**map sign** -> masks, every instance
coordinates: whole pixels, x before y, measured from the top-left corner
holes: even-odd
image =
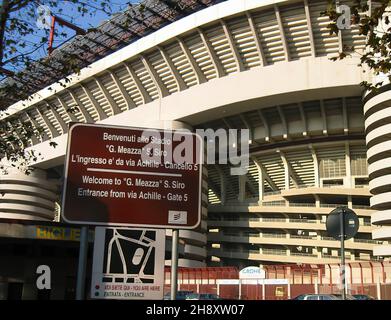
[[[200,137],[186,130],[164,130],[128,128],[90,124],[74,124],[69,131],[68,146],[65,170],[65,180],[63,194],[62,218],[67,222],[81,224],[182,229],[193,229],[197,227],[201,219],[202,142]]]
[[[149,299],[156,300],[163,299],[164,279],[165,235],[165,230],[114,228],[97,227],[95,233],[91,291],[91,297],[97,299]]]

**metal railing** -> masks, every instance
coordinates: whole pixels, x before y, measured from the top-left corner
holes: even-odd
[[[322,253],[321,256],[324,258],[338,259],[342,259],[340,258],[342,257],[333,255],[329,254],[326,254]]]
[[[263,233],[262,232],[261,237],[270,238],[287,238],[287,234],[279,234],[275,233],[277,234],[269,233]]]
[[[298,223],[315,223],[315,224],[319,222],[317,220],[313,220],[299,219],[289,219],[289,222]]]
[[[291,252],[291,254],[289,255],[296,256],[306,256],[313,257],[317,257],[317,254],[305,253]]]
[[[277,190],[279,191],[272,191],[264,192],[263,195],[266,196],[272,195],[281,194],[281,190]]]
[[[260,233],[254,233],[248,232],[250,233],[244,233],[240,236],[247,237],[260,237]]]
[[[315,187],[315,184],[299,184],[301,185],[297,185],[296,188],[299,189],[308,188]]]
[[[382,241],[380,241],[369,239],[357,239],[353,238],[353,242],[363,243],[378,244],[382,244]]]
[[[332,237],[326,236],[321,236],[321,240],[334,241],[335,241],[337,240]]]
[[[261,254],[278,255],[287,255],[287,251],[283,250],[273,249],[262,249],[262,250]]]
[[[368,205],[352,205],[352,208],[355,209],[364,209],[368,210],[372,208]]]
[[[329,208],[334,208],[344,206],[342,207],[347,207],[347,204],[328,204],[322,203],[321,202],[320,207]]]
[[[357,184],[356,183],[355,188],[369,188],[369,184]]]
[[[223,232],[223,236],[236,237],[238,237],[238,234],[237,233]]]
[[[286,206],[286,201],[271,201],[269,202],[262,202],[262,206]]]
[[[292,207],[315,207],[315,203],[289,203],[289,206]]]
[[[295,239],[304,239],[313,240],[317,240],[317,236],[308,236],[294,235],[290,235],[290,238]]]
[[[322,184],[322,187],[327,188],[331,188],[335,187],[340,188],[344,188],[344,185],[342,184],[329,184],[325,183],[327,184]]]
[[[262,218],[261,221],[264,222],[286,222],[288,221],[284,218]]]

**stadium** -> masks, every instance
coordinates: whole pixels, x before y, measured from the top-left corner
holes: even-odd
[[[8,112],[0,121],[8,123],[11,128],[27,122],[44,129],[42,138],[32,137],[29,147],[41,155],[32,165],[35,169],[29,176],[11,170],[1,177],[0,216],[5,222],[1,228],[2,238],[29,238],[28,226],[19,221],[34,220],[37,225],[55,220],[59,225],[60,198],[69,122],[93,123],[137,127],[212,129],[248,129],[250,133],[250,161],[247,174],[240,176],[230,175],[230,165],[206,165],[205,174],[202,219],[200,227],[193,231],[181,230],[180,267],[233,266],[241,268],[251,265],[290,263],[321,264],[338,263],[340,243],[327,235],[325,223],[328,214],[337,206],[345,206],[354,210],[359,217],[360,225],[358,234],[346,242],[347,262],[365,262],[383,259],[391,255],[391,232],[388,226],[391,222],[390,169],[390,91],[384,90],[380,94],[365,96],[360,83],[370,77],[358,66],[359,55],[336,61],[329,60],[347,45],[363,51],[366,42],[354,27],[331,37],[328,27],[329,18],[320,16],[327,6],[327,0],[234,0],[224,1],[202,0],[181,0],[179,6],[170,1],[144,1],[145,12],[124,12],[101,24],[98,30],[74,38],[51,54],[60,57],[65,52],[74,52],[80,59],[81,72],[64,81],[55,73],[56,65],[37,64],[24,74],[24,81],[30,83],[31,99],[9,103]],[[133,20],[130,26],[124,27],[123,21],[131,13]],[[167,240],[171,238],[171,231],[167,231]]]

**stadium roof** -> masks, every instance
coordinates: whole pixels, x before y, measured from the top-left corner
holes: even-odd
[[[77,35],[53,51],[51,55],[34,62],[29,68],[8,77],[0,82],[0,87],[7,87],[12,86],[17,89],[23,90],[24,94],[28,96],[69,75],[69,67],[63,62],[72,60],[72,70],[81,69],[102,58],[173,22],[202,9],[226,0],[144,0],[136,5],[131,5],[124,12],[116,14],[102,23],[96,28],[90,30],[83,35]],[[4,110],[9,106],[20,100],[20,96],[12,96],[6,89],[7,95],[0,98],[0,110]]]

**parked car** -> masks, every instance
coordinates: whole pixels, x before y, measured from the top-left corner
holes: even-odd
[[[177,291],[176,300],[186,300],[188,296],[194,293],[193,291],[187,291],[183,290],[181,291]],[[169,292],[165,294],[163,299],[166,300],[171,300],[171,293]]]
[[[291,299],[294,300],[340,300],[342,299],[336,296],[337,295],[327,294],[303,294]]]
[[[372,296],[363,294],[354,294],[353,297],[357,300],[378,300]]]
[[[186,300],[223,300],[217,294],[205,293],[192,293],[187,296]]]
[[[356,298],[351,295],[347,294],[345,296],[345,300],[357,300]],[[333,294],[340,299],[341,301],[342,299],[342,294]]]

